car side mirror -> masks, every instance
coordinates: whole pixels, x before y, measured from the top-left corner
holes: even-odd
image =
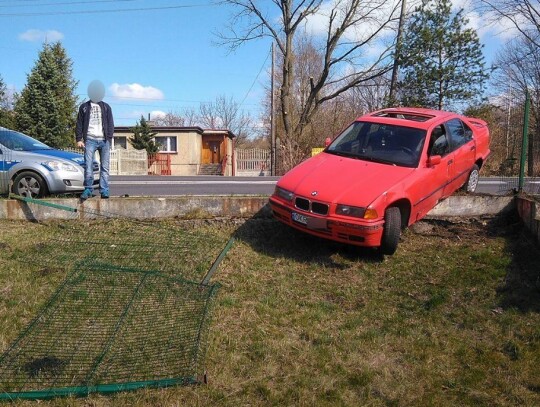
[[[325,140],[325,147],[328,147],[331,143],[332,139],[331,141],[331,138],[327,137]]]
[[[433,155],[435,156],[430,156],[428,159],[428,167],[433,167],[440,164],[441,162],[442,157],[439,155]]]

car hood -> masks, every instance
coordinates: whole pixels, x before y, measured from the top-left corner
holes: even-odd
[[[311,158],[294,168],[282,177],[277,185],[298,195],[325,202],[367,206],[378,197],[402,181],[413,172],[414,168],[403,167],[338,156],[323,152]]]
[[[47,160],[51,158],[51,157],[58,158],[65,160],[72,161],[80,165],[84,165],[84,156],[80,154],[71,152],[53,149],[45,149],[41,150],[37,150],[21,152],[16,152],[19,156],[23,155],[34,161],[38,160]]]

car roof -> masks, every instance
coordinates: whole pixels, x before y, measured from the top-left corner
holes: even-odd
[[[399,125],[402,126],[418,128],[427,130],[435,124],[449,119],[453,117],[461,117],[458,114],[445,111],[422,108],[396,107],[398,108],[389,108],[380,110],[366,114],[356,119],[356,121],[365,121],[379,123]]]

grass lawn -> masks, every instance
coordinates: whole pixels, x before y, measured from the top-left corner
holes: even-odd
[[[361,250],[327,242],[298,233],[270,219],[254,218],[248,220],[186,221],[178,224],[193,231],[193,223],[200,222],[202,232],[222,242],[234,234],[237,240],[214,278],[222,284],[214,311],[207,357],[208,385],[131,392],[108,396],[93,395],[85,399],[59,399],[39,404],[64,406],[200,405],[253,406],[258,405],[437,406],[476,405],[495,406],[515,405],[540,406],[540,251],[514,218],[473,220],[456,222],[422,222],[405,232],[396,255],[382,259],[369,250]],[[62,233],[55,225],[0,221],[0,351],[4,351],[66,276],[66,267],[43,268],[37,248],[52,233]],[[35,402],[20,401],[11,404],[35,406]],[[111,222],[111,237],[116,233]]]

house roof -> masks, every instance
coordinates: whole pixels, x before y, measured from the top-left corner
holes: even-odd
[[[226,136],[232,139],[237,136],[231,131],[226,129],[204,129],[198,126],[150,126],[151,131],[159,133],[192,133],[194,132],[203,135],[208,135],[217,134]],[[115,126],[114,131],[116,133],[132,133],[133,126]]]

